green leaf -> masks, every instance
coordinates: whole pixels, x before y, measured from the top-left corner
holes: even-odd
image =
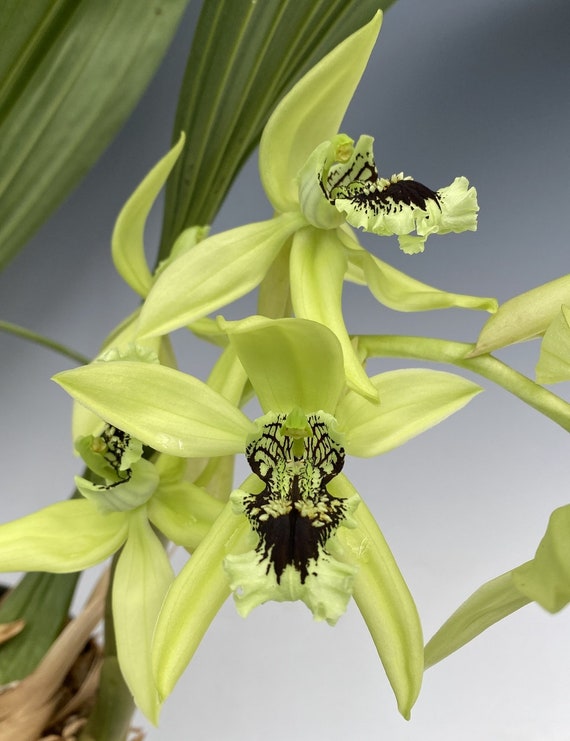
[[[427,644],[425,648],[425,668],[432,666],[463,646],[492,625],[501,620],[530,602],[529,598],[524,596],[516,587],[510,571],[487,582],[474,592],[448,619],[439,629]]]
[[[276,104],[298,79],[344,39],[368,22],[379,8],[387,8],[394,0],[315,0],[311,2],[284,2],[280,0],[266,0],[254,3],[249,0],[205,0],[189,58],[174,126],[175,138],[182,129],[187,133],[189,144],[176,167],[167,188],[164,226],[160,256],[166,256],[178,234],[187,226],[212,222],[238,171],[259,140],[263,127]]]
[[[169,45],[188,0],[161,0],[151,3],[134,3],[130,0],[119,0],[109,3],[102,0],[39,0],[24,4],[16,0],[3,0],[0,7],[0,184],[0,266],[4,265],[63,200],[109,144],[140,98]]]
[[[79,574],[28,573],[22,580],[0,603],[0,623],[5,623],[20,619],[25,620],[25,629],[0,647],[0,686],[26,677],[35,669],[66,623],[71,602]]]
[[[340,430],[345,433],[345,447],[351,455],[366,457],[382,454],[400,445],[435,425],[463,407],[476,395],[483,390],[480,386],[456,374],[425,369],[405,369],[383,373],[370,378],[379,393],[380,404],[372,403],[352,391],[348,392],[339,404],[336,414]]]

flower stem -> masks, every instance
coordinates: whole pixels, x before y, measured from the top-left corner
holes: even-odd
[[[90,359],[70,348],[49,338],[18,325],[8,322],[0,320],[0,331],[4,331],[48,348],[77,362],[83,365],[90,363]]]
[[[570,404],[553,393],[489,354],[472,357],[467,357],[474,348],[475,344],[458,342],[441,339],[410,336],[386,335],[358,335],[358,345],[367,357],[396,357],[430,361],[451,364],[475,373],[496,383],[552,420],[566,430],[570,432]]]

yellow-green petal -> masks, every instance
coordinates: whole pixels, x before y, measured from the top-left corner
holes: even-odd
[[[570,602],[570,504],[557,509],[551,514],[546,532],[539,545],[533,560],[522,565],[513,570],[512,575],[515,586],[526,597],[537,602],[545,609],[551,612],[557,612]]]
[[[98,362],[58,374],[53,379],[75,399],[106,421],[161,452],[183,457],[215,456],[243,452],[247,436],[256,429],[252,422],[237,408],[204,383],[193,377],[176,370],[155,364],[126,361]]]
[[[252,317],[238,322],[227,322],[223,325],[259,399],[264,412],[289,412],[296,406],[307,412],[321,410],[333,413],[345,384],[341,348],[335,335],[327,328],[317,323],[301,319],[268,319],[264,317]]]
[[[338,230],[344,243],[348,247],[349,279],[368,285],[370,291],[380,303],[394,310],[405,312],[433,310],[455,307],[495,312],[498,305],[496,299],[492,298],[450,293],[423,283],[400,271],[366,251],[356,242],[355,238],[344,230]]]
[[[225,556],[237,546],[249,530],[246,519],[233,514],[232,505],[228,504],[211,529],[172,584],[161,609],[154,636],[152,654],[155,678],[160,698],[165,699],[169,695],[191,659],[209,625],[230,593],[229,583],[222,566]]]
[[[143,298],[147,294],[152,282],[152,275],[147,263],[144,248],[144,231],[146,220],[154,202],[173,167],[185,143],[185,135],[181,133],[177,144],[157,163],[140,184],[126,203],[118,216],[112,236],[112,256],[115,267],[127,284]]]
[[[118,550],[125,541],[128,528],[128,513],[120,512],[101,514],[91,502],[82,498],[54,504],[36,512],[0,526],[0,571],[44,571],[56,573],[66,573],[83,570],[104,560]]]
[[[426,668],[432,666],[463,646],[489,627],[530,602],[516,587],[510,571],[487,582],[474,592],[446,621],[438,630],[426,645],[424,655]]]
[[[395,695],[400,713],[407,719],[420,690],[423,674],[423,639],[421,625],[415,603],[395,560],[374,518],[362,500],[352,517],[355,522],[355,528],[340,528],[330,546],[334,556],[358,565],[353,588],[353,596],[367,625]],[[330,492],[339,496],[348,497],[355,495],[355,490],[342,474],[329,484]]]
[[[378,392],[381,402],[378,406],[350,390],[341,400],[335,412],[339,427],[345,436],[345,448],[349,454],[362,457],[375,456],[389,451],[437,424],[464,406],[476,395],[483,390],[480,386],[456,374],[426,369],[405,369],[386,372],[370,378]]]
[[[260,283],[288,237],[305,222],[299,214],[285,214],[280,217],[236,228],[205,239],[165,268],[158,277],[149,293],[141,311],[139,329],[140,336],[163,334],[187,325],[213,311],[217,310],[249,292]]]
[[[223,503],[208,494],[203,488],[186,481],[180,481],[176,483],[162,484],[147,505],[148,518],[169,540],[190,550],[194,550],[205,536],[215,520],[224,507]]]
[[[314,149],[322,142],[336,135],[349,104],[366,66],[381,26],[382,14],[379,10],[371,21],[346,39],[309,71],[280,102],[267,123],[260,142],[259,164],[261,179],[268,198],[278,212],[298,209],[297,183],[296,178],[298,173]]]
[[[174,577],[173,571],[163,546],[147,521],[145,509],[141,508],[130,516],[128,538],[118,560],[113,578],[112,605],[117,654],[122,674],[139,708],[152,722],[157,723],[160,703],[153,676],[151,658],[151,642],[158,614],[165,595]]]
[[[489,353],[504,346],[541,336],[558,314],[563,304],[570,304],[570,274],[568,274],[516,296],[501,304],[496,314],[489,319],[484,326],[477,341],[473,356]]]
[[[539,360],[536,367],[536,379],[538,383],[547,384],[570,380],[570,307],[563,305],[560,311],[545,332],[541,345]]]
[[[290,261],[291,285],[291,297],[296,316],[323,324],[333,331],[342,347],[347,384],[354,390],[373,400],[378,398],[377,393],[366,373],[349,337],[344,321],[342,307],[342,291],[347,262],[344,246],[340,241],[336,230],[323,230],[307,227],[294,235]]]

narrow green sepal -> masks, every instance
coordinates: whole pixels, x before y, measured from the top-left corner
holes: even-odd
[[[152,275],[147,263],[144,248],[144,231],[146,220],[154,202],[173,167],[185,143],[185,136],[182,132],[177,143],[150,171],[126,203],[118,216],[112,236],[112,258],[117,271],[129,286],[141,296],[145,297],[150,289],[152,282]]]
[[[54,504],[17,520],[0,525],[0,571],[45,571],[60,573],[79,571],[99,563],[118,550],[126,539],[128,527],[128,516],[120,511],[101,515],[91,502],[83,499],[76,499]]]
[[[134,697],[136,704],[151,721],[156,724],[161,705],[153,676],[151,662],[151,643],[156,620],[164,597],[174,578],[174,574],[165,550],[149,524],[144,509],[131,514],[129,521],[129,534],[125,545],[118,559],[113,579],[112,598],[113,618],[118,658],[122,673]]]
[[[516,586],[512,572],[508,572],[487,582],[474,592],[445,622],[425,646],[425,667],[429,668],[466,644],[494,624],[532,601],[523,595]]]
[[[292,210],[298,208],[297,175],[312,152],[317,146],[335,136],[366,66],[382,24],[382,14],[379,10],[370,22],[343,41],[308,72],[279,103],[269,120],[261,138],[259,154],[259,166],[262,183],[269,200],[277,211]]]
[[[232,506],[228,504],[174,581],[167,594],[160,612],[153,639],[152,657],[157,690],[162,701],[168,697],[193,655],[212,620],[230,593],[227,577],[222,567],[223,558],[231,551],[240,550],[240,542],[249,536],[249,530],[245,518],[237,516],[232,512]]]
[[[358,566],[354,581],[353,596],[367,625],[395,695],[399,710],[405,719],[409,719],[412,707],[419,693],[423,675],[423,640],[421,624],[414,601],[395,560],[374,518],[363,501],[354,514],[355,528],[340,528],[332,545],[332,552],[335,557]],[[329,484],[331,493],[344,497],[354,496],[355,490],[342,473]]]

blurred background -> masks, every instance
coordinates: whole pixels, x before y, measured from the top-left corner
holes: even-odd
[[[570,5],[564,0],[477,0],[398,0],[386,15],[378,44],[342,127],[349,135],[373,134],[377,166],[384,177],[401,170],[436,190],[463,174],[478,188],[480,208],[479,232],[430,238],[424,255],[405,256],[393,238],[362,239],[378,256],[423,281],[453,291],[505,299],[569,271],[567,228],[569,190],[568,97]],[[149,740],[265,739],[306,741],[383,738],[392,741],[478,741],[485,739],[569,741],[570,737],[570,612],[551,616],[535,605],[525,607],[428,672],[410,723],[399,717],[391,690],[361,616],[353,603],[334,629],[314,621],[303,604],[264,605],[243,621],[229,600],[210,628],[195,657],[163,711],[160,730],[138,715],[135,723],[147,731]],[[351,460],[345,470],[373,510],[417,602],[427,639],[471,592],[486,581],[533,556],[553,508],[569,502],[569,445],[564,431],[504,391],[484,383],[486,390],[460,413],[401,448],[372,461]],[[117,213],[140,180],[169,146],[177,95],[200,3],[192,2],[173,45],[146,94],[117,139],[71,197],[0,276],[0,317],[50,336],[92,356],[109,330],[137,306],[137,298],[114,272],[110,257],[110,236]],[[0,335],[1,405],[0,447],[3,454],[0,521],[6,521],[68,496],[79,465],[71,452],[70,401],[49,377],[70,364],[62,357],[9,336]],[[347,322],[351,332],[418,334],[473,342],[487,315],[460,309],[422,314],[398,314],[378,305],[364,288],[348,286],[344,297]],[[258,183],[256,152],[239,178],[213,227],[217,231],[270,216],[271,210]],[[182,331],[175,338],[182,368],[204,379],[216,354]],[[498,356],[532,376],[539,343],[528,343],[501,352]],[[154,211],[146,233],[150,256],[154,255],[160,228],[160,209]],[[236,318],[254,312],[254,299],[241,300],[225,314]],[[418,364],[376,360],[369,368],[373,372]],[[98,572],[95,568],[81,582],[77,604],[86,596]],[[554,390],[563,395],[569,391],[565,383]]]

